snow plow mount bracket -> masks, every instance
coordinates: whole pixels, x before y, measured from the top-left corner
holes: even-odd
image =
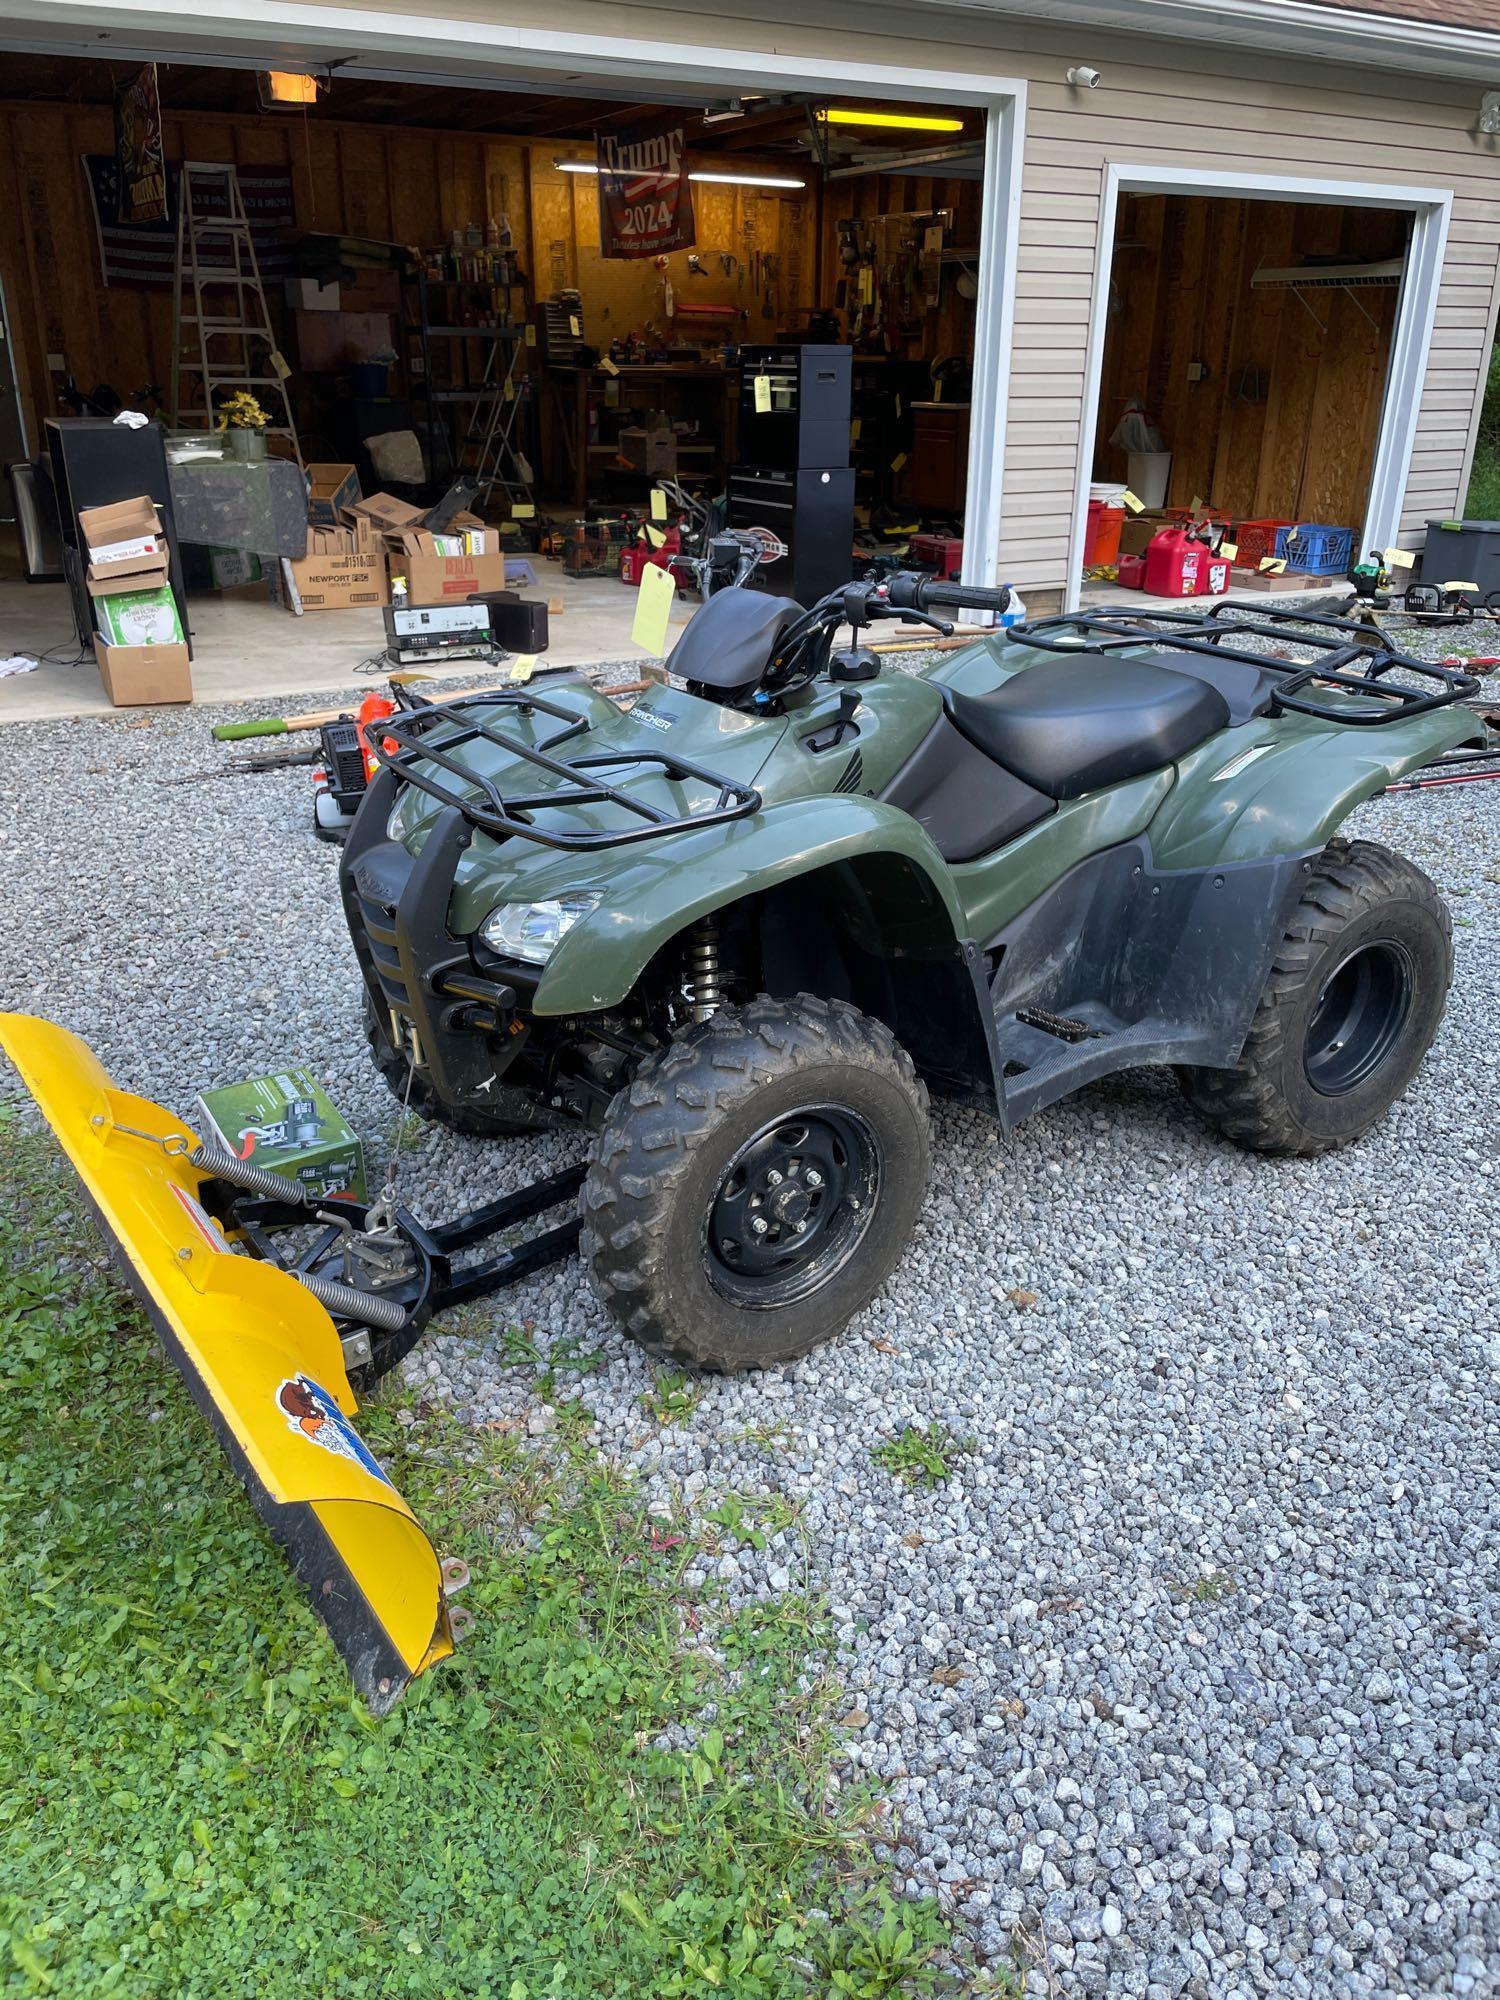
[[[497,1292],[570,1255],[576,1246],[581,1225],[577,1214],[521,1240],[486,1249],[495,1239],[576,1198],[587,1169],[581,1164],[512,1191],[475,1210],[437,1224],[423,1223],[404,1207],[335,1198],[310,1207],[265,1196],[210,1177],[200,1189],[203,1207],[231,1238],[237,1238],[254,1257],[292,1276],[324,1304],[336,1326],[349,1368],[363,1370],[368,1381],[385,1374],[410,1352],[433,1316]]]

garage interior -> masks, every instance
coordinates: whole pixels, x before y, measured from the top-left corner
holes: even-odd
[[[846,503],[832,537],[852,576],[879,562],[915,561],[956,575],[963,541],[985,114],[964,108],[748,94],[708,101],[691,85],[652,104],[577,76],[578,95],[531,77],[483,89],[169,62],[154,64],[169,219],[122,221],[116,94],[136,81],[140,64],[14,52],[8,56],[0,196],[16,222],[0,249],[12,396],[4,511],[20,515],[0,556],[8,651],[43,660],[0,685],[0,717],[106,705],[71,607],[88,616],[86,586],[57,581],[77,537],[65,494],[90,428],[138,411],[164,440],[195,698],[224,699],[333,683],[386,642],[381,612],[366,603],[316,606],[296,603],[275,460],[312,468],[312,528],[342,534],[349,499],[394,498],[410,523],[444,500],[507,564],[504,583],[549,606],[548,659],[571,664],[629,656],[633,582],[677,519],[677,489],[747,522],[756,510],[736,483],[758,394],[773,412],[790,408],[809,355],[845,349],[847,446],[826,449]],[[695,221],[690,247],[630,259],[601,254],[598,147],[675,115],[683,126]],[[210,521],[181,494],[209,456],[262,498]],[[242,202],[260,283],[215,288],[212,258],[238,252],[210,229]],[[236,429],[212,429],[241,385],[262,405],[266,460],[238,465]],[[185,161],[202,265],[194,292],[191,223],[177,243]],[[763,580],[784,591],[797,577],[795,551]],[[671,620],[684,622],[697,600],[684,579]]]
[[[1090,492],[1109,506],[1102,545],[1085,546],[1085,601],[1102,606],[1135,600],[1128,563],[1164,525],[1201,534],[1203,548],[1228,543],[1230,593],[1265,600],[1341,581],[1360,548],[1410,228],[1406,214],[1377,208],[1190,195],[1132,193],[1119,199],[1107,304]],[[1126,451],[1133,410],[1159,433],[1154,457]],[[1122,577],[1111,529],[1128,564]],[[1146,504],[1137,516],[1122,489]]]

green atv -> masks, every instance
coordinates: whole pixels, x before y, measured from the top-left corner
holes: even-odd
[[[1453,968],[1449,917],[1433,883],[1399,854],[1337,833],[1350,809],[1392,780],[1483,733],[1464,676],[1393,654],[1366,626],[1274,610],[1066,615],[991,633],[918,673],[884,672],[861,636],[885,618],[950,631],[942,609],[1005,610],[1009,594],[900,574],[836,591],[812,609],[749,589],[717,594],[697,612],[668,661],[673,680],[625,711],[575,675],[401,711],[382,726],[381,762],[346,846],[340,875],[377,1065],[403,1102],[466,1133],[504,1136],[574,1121],[594,1135],[581,1182],[581,1248],[597,1292],[629,1333],[652,1349],[723,1371],[790,1361],[843,1327],[899,1261],[928,1187],[928,1091],[987,1109],[1005,1130],[1101,1075],[1136,1065],[1172,1064],[1191,1105],[1240,1146],[1311,1155],[1361,1136],[1408,1086],[1438,1028]]]

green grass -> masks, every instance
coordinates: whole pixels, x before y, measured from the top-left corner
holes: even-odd
[[[1500,520],[1500,345],[1491,354],[1470,482],[1462,513],[1466,519]]]
[[[934,1485],[945,1481],[953,1474],[951,1460],[966,1453],[971,1447],[957,1438],[943,1423],[935,1422],[926,1427],[909,1426],[892,1439],[872,1449],[871,1457],[894,1476],[907,1482]]]
[[[654,1532],[641,1495],[566,1427],[539,1448],[504,1431],[478,1433],[395,1396],[367,1410],[365,1429],[441,1548],[470,1561],[475,1638],[379,1724],[370,1718],[156,1343],[112,1275],[50,1148],[0,1112],[0,1582],[6,1627],[0,1691],[0,1992],[85,2000],[228,2000],[268,1994],[402,2000],[639,2000],[642,1995],[764,2000],[933,1993],[959,1985],[934,1908],[893,1902],[863,1836],[872,1802],[847,1787],[837,1808],[825,1805],[836,1703],[819,1606],[792,1593],[738,1612],[683,1580],[702,1540]]]

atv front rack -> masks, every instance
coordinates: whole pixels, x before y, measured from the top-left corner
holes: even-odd
[[[511,834],[562,851],[602,849],[729,822],[754,814],[763,803],[757,790],[664,751],[631,750],[595,752],[567,760],[552,753],[590,728],[587,718],[530,690],[502,689],[447,703],[432,703],[388,718],[370,738],[374,755],[396,775],[447,806],[457,807],[470,824],[498,838]],[[594,775],[626,767],[653,767],[670,781],[692,780],[717,790],[713,806],[677,816]],[[480,741],[566,782],[552,789],[521,796],[507,796],[491,778],[463,763],[453,754]],[[607,803],[619,807],[642,824],[571,833],[537,825],[529,815],[542,811]],[[473,713],[480,708],[498,708],[515,715],[555,717],[563,726],[536,745]],[[429,739],[440,724],[452,726],[439,745]]]
[[[1011,640],[1046,651],[1072,655],[1083,649],[1101,652],[1148,646],[1243,662],[1280,676],[1269,713],[1293,712],[1344,725],[1371,726],[1398,723],[1465,700],[1479,690],[1479,681],[1454,670],[1412,658],[1394,649],[1376,628],[1358,620],[1293,608],[1219,605],[1206,612],[1109,610],[1065,613],[1020,624],[1009,631]],[[1297,645],[1322,656],[1310,663],[1230,641],[1247,639]],[[1365,706],[1316,694],[1323,687],[1365,699]],[[1416,689],[1383,679],[1394,670],[1418,679]]]

